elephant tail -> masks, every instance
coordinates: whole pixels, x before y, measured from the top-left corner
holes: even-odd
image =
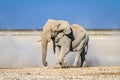
[[[41,38],[40,40],[36,41],[37,42],[41,42]]]

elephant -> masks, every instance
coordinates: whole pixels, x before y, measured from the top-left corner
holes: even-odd
[[[69,52],[70,51],[76,52],[76,56],[73,64],[72,67],[77,67],[79,58],[81,55],[81,67],[87,66],[85,58],[86,53],[87,55],[88,45],[89,37],[87,32],[80,26],[76,24],[74,24],[70,26],[71,30],[71,33],[69,34],[64,34],[64,32],[58,31],[57,37],[56,35],[54,42],[55,44],[55,52],[57,64],[58,66],[63,65],[62,67],[64,67],[67,63],[64,59],[64,58]],[[86,50],[84,49],[87,48]]]
[[[52,39],[53,43],[53,46],[56,57],[56,64],[59,65],[57,64],[61,65],[65,65],[67,62],[63,59],[65,56],[69,51],[73,51],[77,52],[76,55],[75,60],[72,66],[75,67],[77,67],[78,62],[79,58],[79,56],[83,57],[81,59],[81,67],[82,65],[85,60],[85,54],[87,53],[87,49],[85,52],[86,45],[88,50],[88,46],[89,36],[86,30],[81,26],[76,24],[70,25],[68,21],[62,20],[58,20],[48,19],[48,20],[45,25],[44,25],[42,34],[41,38],[42,52],[42,61],[44,66],[47,66],[46,55],[47,57],[47,46],[49,39]]]
[[[41,34],[41,39],[42,53],[42,62],[44,66],[47,66],[46,58],[47,52],[47,45],[51,38],[53,42],[53,48],[54,46],[54,38],[57,34],[58,31],[62,31],[64,28],[64,33],[67,34],[69,34],[71,32],[69,27],[68,26],[70,25],[69,22],[68,22],[64,20],[60,20],[48,19],[44,26],[43,27],[42,36]],[[54,51],[55,53],[55,49],[54,47]]]

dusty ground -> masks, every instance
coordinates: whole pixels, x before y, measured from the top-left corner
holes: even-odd
[[[0,69],[0,80],[120,80],[120,66],[112,66],[110,67],[96,67],[80,68],[68,68],[56,69],[52,67],[42,67],[30,68],[14,69]]]

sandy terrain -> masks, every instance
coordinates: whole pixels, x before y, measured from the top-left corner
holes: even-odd
[[[30,68],[14,69],[0,69],[0,80],[120,80],[120,67],[118,66],[113,66],[109,67],[97,67],[81,68],[68,68],[56,69],[52,67],[42,67]]]

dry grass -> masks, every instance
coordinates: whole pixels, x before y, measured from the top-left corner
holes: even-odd
[[[108,66],[104,67],[96,67],[80,68],[62,68],[56,69],[52,67],[43,67],[29,68],[13,69],[0,69],[0,80],[120,80],[120,67],[118,66],[113,66],[107,67]]]

